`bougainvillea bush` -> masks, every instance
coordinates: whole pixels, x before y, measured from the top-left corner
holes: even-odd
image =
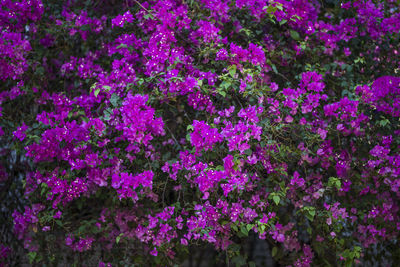
[[[194,247],[211,246],[216,252],[215,264],[234,266],[256,266],[243,246],[250,235],[266,241],[274,261],[283,266],[348,266],[370,264],[394,264],[399,262],[400,135],[400,68],[400,1],[236,0],[126,0],[88,1],[4,0],[0,2],[0,119],[1,151],[0,185],[3,191],[15,190],[20,202],[2,222],[11,225],[14,237],[23,248],[30,264],[54,266],[62,263],[79,266],[96,253],[99,266],[171,266],[184,262]],[[2,241],[0,264],[7,266],[15,254],[15,246]],[[16,158],[20,159],[21,180],[12,167]]]

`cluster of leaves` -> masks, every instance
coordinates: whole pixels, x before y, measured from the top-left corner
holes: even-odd
[[[136,264],[141,266],[170,265],[184,262],[192,245],[210,245],[230,262],[237,265],[254,264],[241,245],[251,234],[269,242],[273,259],[285,266],[349,266],[363,262],[396,262],[400,254],[397,243],[399,235],[400,161],[399,148],[400,78],[395,77],[400,67],[399,49],[400,9],[398,1],[235,0],[87,1],[10,1],[0,2],[0,117],[1,152],[0,185],[5,190],[18,190],[20,181],[13,173],[8,152],[12,152],[25,161],[21,191],[25,204],[15,208],[7,222],[12,222],[15,238],[21,241],[32,263],[53,265],[65,261],[77,264],[84,256],[99,255],[99,266]],[[0,263],[7,263],[13,252],[9,247],[1,245]]]

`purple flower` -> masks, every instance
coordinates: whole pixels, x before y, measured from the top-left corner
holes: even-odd
[[[23,141],[25,139],[26,135],[25,131],[29,128],[24,122],[23,125],[17,128],[17,130],[13,132],[15,138],[20,139],[18,140]]]

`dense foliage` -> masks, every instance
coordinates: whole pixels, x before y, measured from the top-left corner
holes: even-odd
[[[12,190],[24,205],[2,205],[2,213],[11,208],[12,215],[2,219],[2,223],[12,225],[15,238],[21,242],[31,263],[51,265],[63,263],[82,265],[85,258],[97,253],[100,266],[170,266],[181,263],[187,258],[191,246],[211,245],[221,255],[215,259],[237,266],[254,264],[242,245],[250,234],[269,242],[274,261],[285,266],[347,266],[370,263],[390,264],[400,261],[399,235],[400,171],[400,77],[396,77],[400,64],[400,1],[356,0],[347,2],[306,0],[211,0],[101,1],[1,0],[0,5],[0,124],[1,146],[0,185],[3,199]],[[17,247],[4,241],[0,246],[0,265],[9,265]]]

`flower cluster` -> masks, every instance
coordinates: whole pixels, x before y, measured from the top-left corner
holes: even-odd
[[[272,257],[281,265],[292,266],[368,264],[368,260],[383,252],[394,257],[386,260],[394,264],[399,233],[400,163],[399,149],[400,79],[397,74],[400,70],[399,48],[400,10],[396,1],[346,0],[337,5],[310,0],[222,0],[180,1],[176,0],[146,1],[7,1],[0,2],[0,159],[0,190],[14,190],[23,203],[11,208],[2,203],[1,211],[11,210],[7,223],[13,223],[14,238],[21,240],[33,265],[56,265],[65,259],[63,251],[73,254],[72,260],[100,251],[99,266],[124,265],[155,266],[180,264],[193,245],[210,244],[219,256],[238,266],[250,258],[237,246],[249,241],[251,235],[270,244]],[[0,265],[7,261],[14,251],[0,244]],[[85,260],[78,264],[91,265]]]

